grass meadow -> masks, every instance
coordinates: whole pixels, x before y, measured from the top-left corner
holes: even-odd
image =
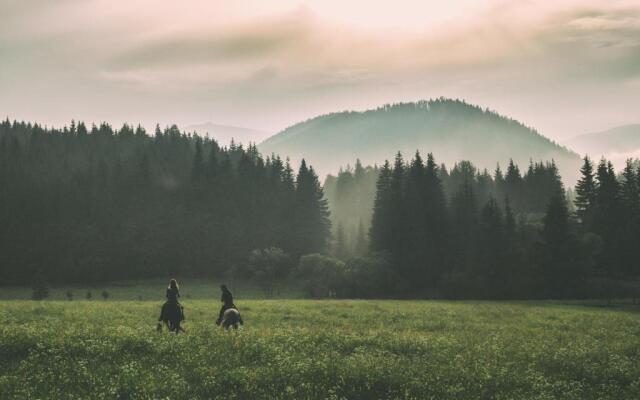
[[[579,303],[529,302],[368,301],[360,300],[261,300],[249,298],[260,294],[246,289],[237,302],[246,324],[238,331],[224,331],[213,325],[218,312],[217,290],[209,285],[184,300],[187,334],[156,333],[155,326],[162,299],[150,300],[133,285],[119,292],[113,287],[109,299],[24,301],[18,289],[4,291],[0,306],[0,398],[5,399],[369,399],[640,399],[640,313],[634,308],[608,308]],[[61,299],[68,288],[52,293],[54,299]]]

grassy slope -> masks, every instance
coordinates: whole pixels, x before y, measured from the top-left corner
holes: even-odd
[[[160,302],[135,301],[5,301],[0,308],[0,398],[328,398],[371,399],[376,398],[495,399],[623,399],[640,398],[640,320],[638,313],[549,303],[478,303],[456,302],[249,300],[239,303],[247,325],[237,333],[221,331],[213,327],[217,304],[214,300],[185,300],[188,335],[158,334],[153,330]]]

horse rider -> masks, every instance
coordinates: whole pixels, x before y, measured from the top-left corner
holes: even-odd
[[[171,279],[168,287],[166,290],[166,297],[167,301],[163,304],[159,320],[160,321],[164,320],[163,316],[164,317],[168,311],[168,307],[178,307],[182,319],[184,318],[183,314],[183,310],[181,305],[178,300],[180,297],[179,287],[177,282],[175,279]],[[158,323],[158,328],[161,329],[161,322]]]
[[[225,310],[232,308],[237,309],[234,303],[232,294],[229,290],[226,285],[222,284],[220,288],[222,292],[221,299],[222,304],[219,314],[219,316],[216,322],[216,325],[220,325],[222,321]]]

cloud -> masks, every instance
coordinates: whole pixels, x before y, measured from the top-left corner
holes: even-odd
[[[186,5],[143,0],[115,3],[105,0],[24,1],[6,0],[0,4],[0,99],[0,107],[14,116],[56,122],[82,117],[68,110],[79,110],[88,117],[148,122],[191,122],[214,118],[217,122],[275,130],[314,114],[348,108],[365,108],[384,102],[442,96],[461,97],[513,116],[548,133],[560,135],[603,128],[631,117],[631,104],[640,100],[640,7],[632,1],[503,1],[481,2],[458,0],[449,4],[408,0],[375,4],[329,0],[322,2],[284,0],[274,3],[245,1],[193,0]],[[611,108],[603,109],[604,98]]]
[[[258,26],[244,27],[232,31],[192,32],[173,34],[155,38],[135,44],[115,57],[112,64],[117,68],[159,67],[190,64],[230,63],[236,61],[254,60],[273,55],[294,48],[297,42],[305,40],[306,32],[305,26],[289,19]]]

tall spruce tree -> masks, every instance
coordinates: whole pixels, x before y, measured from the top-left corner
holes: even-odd
[[[596,176],[597,180],[596,201],[596,206],[594,214],[594,231],[601,236],[603,244],[601,252],[598,257],[598,265],[602,276],[608,281],[616,277],[620,271],[621,259],[620,236],[622,231],[623,221],[623,215],[621,211],[620,186],[611,162],[602,159],[598,166]]]
[[[426,280],[426,286],[430,288],[435,288],[439,281],[446,267],[446,254],[449,238],[448,213],[443,185],[442,186],[440,169],[436,163],[433,154],[429,153],[426,161],[424,175],[424,202],[423,206],[425,209],[423,225],[425,225],[425,236],[421,245],[424,247],[424,277]]]
[[[426,189],[425,166],[419,153],[417,151],[408,168],[403,210],[404,214],[402,223],[403,233],[403,260],[406,276],[417,277],[422,278],[412,280],[417,286],[423,284],[426,279],[426,271],[425,260],[426,256],[424,244],[427,238],[425,230],[426,224],[426,209],[425,205],[428,200],[426,197]],[[418,282],[419,279],[424,282]]]
[[[537,265],[538,278],[540,283],[539,294],[546,298],[561,298],[570,297],[575,286],[575,282],[583,279],[580,269],[577,242],[570,228],[569,214],[565,198],[561,192],[552,197],[547,209],[544,219],[544,226],[542,232],[542,242]]]
[[[375,252],[385,252],[390,251],[390,247],[391,239],[389,233],[389,228],[391,225],[392,212],[390,192],[391,186],[391,177],[392,171],[389,163],[387,159],[380,170],[376,185],[376,195],[374,203],[372,222],[369,234],[369,241],[371,250]]]
[[[505,177],[504,184],[505,195],[509,197],[512,202],[513,208],[520,210],[524,208],[523,200],[524,194],[522,190],[523,180],[518,166],[510,159]]]
[[[624,276],[630,278],[635,278],[640,277],[640,270],[637,247],[637,238],[640,237],[640,179],[633,161],[629,158],[622,173],[621,196],[623,218],[619,240],[621,249],[620,259],[621,263],[621,271]]]
[[[405,194],[405,179],[406,173],[404,159],[399,151],[395,158],[393,170],[391,175],[389,192],[390,210],[390,217],[389,236],[390,242],[389,248],[392,259],[394,263],[394,266],[401,276],[406,277],[409,272],[410,267],[406,262],[406,254],[404,250],[406,249],[406,223]]]
[[[494,172],[493,181],[494,179],[495,197],[498,199],[502,199],[506,198],[507,194],[506,195],[505,180],[504,175],[501,169],[500,164],[497,164]]]
[[[296,202],[294,210],[296,223],[295,232],[298,238],[298,245],[293,254],[299,256],[304,254],[319,253],[326,251],[331,230],[328,206],[317,176],[312,168],[307,167],[305,160],[303,159],[300,166],[296,180]]]
[[[576,212],[584,229],[588,231],[592,228],[594,214],[596,203],[596,191],[597,187],[593,170],[593,164],[589,157],[585,156],[583,160],[583,165],[580,171],[582,175],[575,188],[576,199],[575,200]]]

